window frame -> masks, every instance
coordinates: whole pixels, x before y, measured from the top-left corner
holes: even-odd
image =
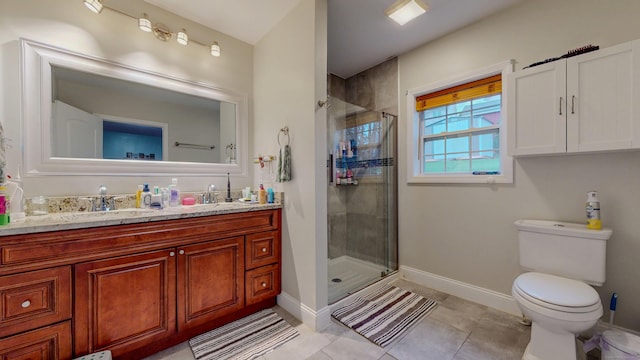
[[[503,183],[508,184],[513,183],[513,158],[507,154],[507,133],[508,121],[506,117],[507,111],[507,93],[510,89],[506,80],[508,74],[513,72],[514,60],[509,60],[451,78],[436,82],[417,88],[407,90],[406,99],[408,126],[406,147],[407,165],[407,184],[437,183],[469,183],[486,184]],[[501,73],[502,77],[501,124],[499,128],[501,163],[501,173],[496,175],[474,175],[470,173],[458,174],[451,173],[445,174],[421,174],[421,150],[420,113],[416,111],[416,98],[422,95],[474,81]]]

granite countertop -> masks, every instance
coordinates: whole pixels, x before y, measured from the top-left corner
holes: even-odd
[[[283,208],[281,204],[277,203],[269,204],[259,204],[235,202],[212,204],[200,204],[189,206],[170,207],[161,210],[129,208],[120,210],[93,212],[70,212],[52,213],[41,216],[28,216],[22,220],[5,225],[0,227],[0,236],[67,230],[116,225],[189,218],[205,216],[275,209]]]

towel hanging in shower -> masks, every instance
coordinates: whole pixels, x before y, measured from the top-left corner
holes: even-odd
[[[276,181],[279,182],[286,182],[291,181],[291,150],[289,144],[289,130],[286,126],[282,128],[278,134],[278,143],[280,146],[278,161],[278,165]],[[287,141],[283,148],[282,144],[280,142],[280,133],[284,133]]]

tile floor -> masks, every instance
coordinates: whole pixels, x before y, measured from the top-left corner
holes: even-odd
[[[431,313],[417,324],[401,338],[386,348],[379,347],[353,331],[335,321],[326,329],[320,332],[313,331],[279,307],[274,308],[279,314],[300,332],[299,336],[264,356],[259,360],[295,360],[299,359],[322,360],[360,359],[401,360],[407,359],[434,360],[479,360],[520,359],[529,340],[530,328],[519,324],[517,317],[403,280],[397,280],[394,285],[437,300],[439,304]],[[193,360],[194,358],[186,342],[144,359],[148,360]]]

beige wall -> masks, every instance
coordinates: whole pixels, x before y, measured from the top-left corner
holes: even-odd
[[[512,222],[521,218],[552,219],[579,222],[585,221],[584,206],[587,190],[598,190],[602,208],[602,219],[605,226],[613,228],[613,237],[607,245],[607,280],[605,285],[598,289],[606,309],[613,291],[620,295],[615,324],[640,331],[640,289],[637,285],[637,276],[640,272],[640,233],[637,227],[640,199],[640,153],[633,152],[517,159],[514,164],[515,183],[511,185],[412,185],[406,184],[407,154],[401,150],[399,176],[399,210],[400,264],[510,295],[512,281],[519,273],[517,235]],[[400,77],[400,104],[406,103],[404,91],[509,59],[515,59],[517,69],[539,60],[561,55],[571,49],[590,44],[605,47],[640,38],[638,22],[640,2],[633,0],[604,1],[600,0],[528,0],[514,7],[399,57]],[[400,106],[400,139],[407,139],[406,107]]]
[[[303,0],[289,14],[256,45],[254,61],[255,87],[255,107],[254,134],[255,152],[265,154],[274,154],[278,152],[277,134],[279,129],[288,125],[292,155],[292,182],[270,184],[276,191],[285,191],[283,229],[283,261],[282,276],[283,292],[297,300],[312,313],[326,305],[327,299],[326,268],[327,247],[326,234],[326,139],[326,110],[316,108],[317,100],[326,98],[326,0]]]
[[[167,12],[140,0],[108,0],[105,4],[132,14],[148,13],[152,20],[164,23],[172,30],[186,28],[191,38],[203,42],[218,41],[222,48],[222,57],[215,58],[210,55],[208,48],[193,43],[183,47],[174,41],[164,42],[156,40],[153,35],[139,30],[134,19],[106,10],[98,15],[87,10],[81,1],[59,0],[0,0],[0,119],[11,142],[8,154],[8,172],[14,176],[21,160],[20,107],[19,46],[18,39],[24,38],[111,60],[155,72],[206,83],[247,95],[251,105],[253,94],[253,46]],[[153,185],[167,186],[170,182],[170,177],[111,177],[57,176],[57,177],[24,178],[25,195],[71,195],[94,194],[102,182],[107,185],[110,193],[134,193],[138,183],[147,182]],[[226,177],[178,177],[181,190],[203,191],[209,183],[215,183],[219,189],[226,189]],[[250,166],[248,176],[231,178],[234,189],[250,185],[254,168]],[[249,143],[249,154],[254,151]],[[252,115],[250,105],[249,120]]]

